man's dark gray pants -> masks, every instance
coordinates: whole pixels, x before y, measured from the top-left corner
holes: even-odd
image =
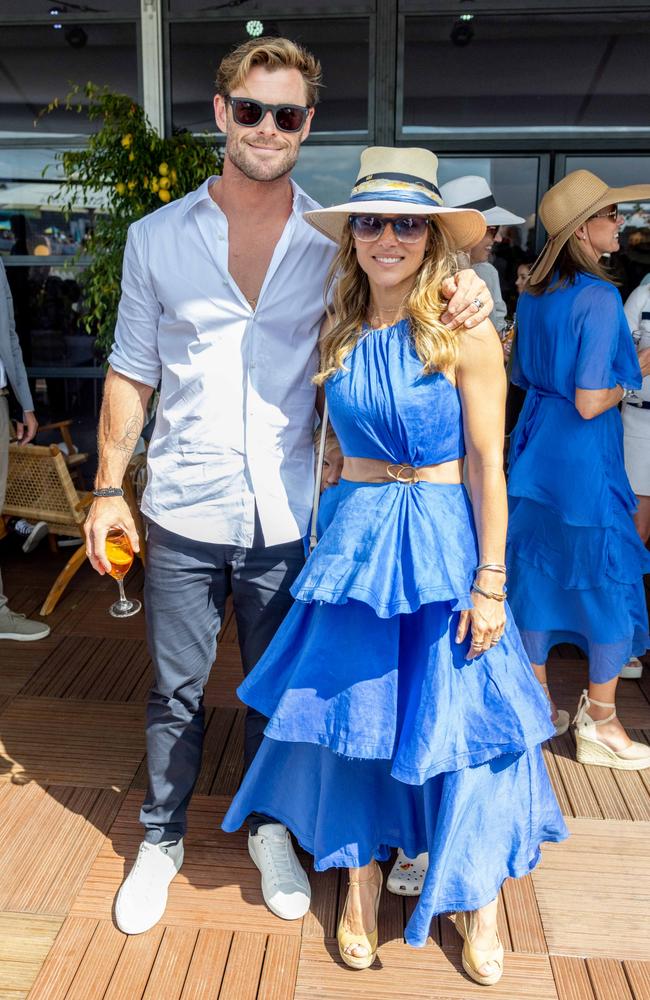
[[[217,636],[222,624],[227,595],[232,590],[244,675],[248,674],[265,650],[293,602],[289,590],[305,561],[302,540],[280,545],[245,548],[194,541],[168,531],[150,521],[148,534],[145,592],[148,643],[154,666],[154,681],[147,708],[147,750],[149,786],[140,816],[148,843],[177,840],[185,834],[187,808],[200,771],[204,730],[203,691],[216,656]],[[261,743],[267,719],[254,710],[248,709],[245,730],[244,769],[249,767]],[[275,820],[255,813],[247,819],[252,834],[263,823]]]

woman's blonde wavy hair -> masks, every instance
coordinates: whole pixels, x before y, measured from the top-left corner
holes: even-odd
[[[457,271],[456,257],[445,234],[432,219],[430,223],[428,242],[424,258],[416,275],[413,287],[404,304],[405,314],[410,323],[410,330],[414,348],[423,365],[423,374],[452,370],[458,358],[458,334],[444,326],[440,318],[448,304],[441,292],[442,281]],[[320,345],[320,372],[313,378],[316,384],[322,384],[338,370],[345,369],[344,360],[351,353],[363,332],[363,326],[368,320],[368,310],[370,302],[370,288],[367,276],[358,262],[351,227],[346,227],[337,253],[328,272],[325,290],[326,300],[332,299],[327,311],[333,322],[331,329],[323,335]]]

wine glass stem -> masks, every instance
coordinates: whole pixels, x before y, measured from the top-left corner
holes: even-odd
[[[118,579],[117,581],[119,589],[120,599],[121,603],[127,603],[127,599],[125,595],[123,583],[123,579]]]

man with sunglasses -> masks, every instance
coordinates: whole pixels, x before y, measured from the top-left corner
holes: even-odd
[[[152,392],[160,380],[160,398],[148,458],[148,482],[142,505],[149,524],[145,594],[148,637],[156,677],[147,708],[148,790],[141,816],[146,834],[135,864],[117,896],[117,924],[125,933],[139,933],[156,924],[165,910],[168,886],[182,863],[187,809],[201,765],[203,733],[203,692],[214,658],[228,592],[232,593],[244,673],[248,673],[262,654],[291,604],[290,587],[304,561],[302,541],[310,515],[313,475],[314,376],[326,273],[337,248],[303,220],[303,212],[319,206],[289,179],[301,146],[309,133],[320,84],[320,65],[311,54],[285,38],[247,41],[220,63],[214,102],[216,123],[226,137],[223,174],[132,226],[125,253],[121,303],[100,421],[96,500],[88,517],[87,544],[90,562],[101,574],[110,568],[103,549],[108,526],[123,525],[137,550],[137,535],[119,487]],[[309,882],[297,859],[286,828],[271,816],[249,816],[249,853],[261,872],[263,896],[271,911],[286,919],[300,918],[310,906]],[[468,271],[448,291],[455,324],[480,322],[492,306],[484,284]],[[244,763],[249,766],[261,741],[266,718],[249,710],[246,721]],[[329,477],[336,481],[336,462],[330,462]]]

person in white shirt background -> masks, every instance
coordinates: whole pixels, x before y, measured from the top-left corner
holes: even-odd
[[[12,389],[21,411],[16,427],[17,441],[23,445],[29,443],[37,433],[38,425],[18,337],[16,331],[11,294],[3,263],[0,258],[0,513],[4,504],[8,471],[10,428],[8,392]],[[19,641],[34,641],[46,637],[51,631],[46,623],[28,619],[25,615],[12,612],[3,591],[2,577],[0,573],[0,639]]]
[[[303,212],[319,207],[289,177],[309,132],[320,85],[320,64],[310,53],[286,38],[261,38],[244,43],[222,61],[218,71],[214,118],[227,139],[222,177],[210,177],[199,189],[132,225],[124,257],[122,295],[100,419],[97,495],[87,521],[87,552],[96,571],[106,573],[105,536],[110,525],[124,528],[137,551],[137,535],[119,486],[143,425],[146,404],[160,382],[160,398],[148,458],[148,480],[142,506],[148,525],[145,601],[148,639],[154,665],[154,684],[147,707],[148,790],[140,817],[146,832],[136,862],[119,891],[115,909],[117,925],[126,933],[142,933],[164,914],[169,884],[182,864],[187,809],[200,768],[203,737],[203,690],[215,657],[227,594],[232,592],[244,673],[251,671],[291,605],[290,586],[301,568],[313,489],[313,442],[318,333],[324,314],[323,288],[337,246],[302,220]],[[310,905],[310,888],[285,826],[268,816],[249,816],[249,853],[261,872],[263,897],[272,912],[287,919],[302,917]],[[493,304],[484,282],[468,269],[456,275],[447,288],[450,326],[474,325],[488,316]],[[268,720],[249,710],[246,721],[244,767],[251,765]],[[327,472],[332,483],[339,477],[334,456]]]

